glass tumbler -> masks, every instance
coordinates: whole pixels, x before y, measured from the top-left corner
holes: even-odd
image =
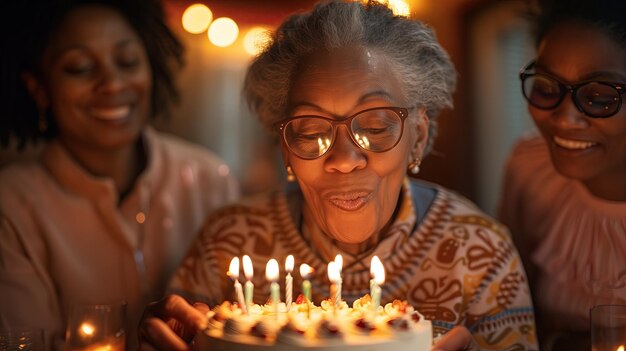
[[[597,305],[592,308],[590,312],[592,351],[625,351],[626,345],[626,305]]]
[[[125,334],[124,325],[126,310],[126,304],[122,303],[118,304],[103,304],[93,305],[71,304],[66,332],[65,345],[67,351],[124,351],[125,347]]]

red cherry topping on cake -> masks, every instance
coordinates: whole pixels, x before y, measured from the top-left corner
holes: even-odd
[[[251,335],[264,339],[267,338],[267,329],[261,326],[260,323],[256,323],[251,329],[250,331]]]
[[[394,318],[387,321],[387,323],[391,328],[396,330],[405,331],[409,330],[409,325],[407,320],[402,318]]]
[[[355,326],[360,329],[366,331],[372,331],[376,329],[376,327],[370,322],[364,318],[360,318],[355,321]]]
[[[421,320],[421,316],[417,312],[413,312],[411,315],[411,319],[415,322],[417,323],[418,322]]]
[[[323,320],[320,324],[319,328],[321,333],[326,336],[331,336],[335,337],[340,335],[342,333],[341,332],[337,325],[328,321],[329,320]]]
[[[297,304],[301,304],[306,302],[306,299],[303,294],[299,294],[296,299],[295,302]]]
[[[287,323],[283,328],[285,331],[297,334],[304,335],[306,331],[302,330],[301,330],[296,327],[291,323]]]

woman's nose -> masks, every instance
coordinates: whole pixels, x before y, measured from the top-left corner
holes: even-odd
[[[553,111],[551,117],[553,122],[561,129],[578,129],[587,127],[589,123],[585,116],[586,116],[575,104],[572,98],[572,94],[568,93],[557,107]]]
[[[102,93],[109,94],[115,93],[121,90],[125,85],[125,80],[124,73],[119,70],[118,68],[113,65],[103,65],[99,74],[97,84],[97,90]]]
[[[349,173],[355,170],[364,168],[367,164],[367,157],[364,150],[354,143],[346,126],[339,126],[336,132],[336,138],[325,160],[324,166],[327,172],[333,172],[337,171],[343,173]]]

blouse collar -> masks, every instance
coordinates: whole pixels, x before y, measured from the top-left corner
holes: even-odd
[[[93,201],[105,201],[117,205],[119,195],[111,178],[107,177],[96,176],[87,171],[82,165],[77,162],[59,140],[53,140],[46,148],[43,152],[41,158],[43,164],[61,186],[69,192],[89,199]],[[150,127],[145,127],[140,137],[143,143],[147,157],[146,169],[144,169],[137,179],[132,191],[137,187],[142,187],[146,186],[155,180],[159,168],[162,167],[163,157],[159,151],[157,136],[155,131]]]

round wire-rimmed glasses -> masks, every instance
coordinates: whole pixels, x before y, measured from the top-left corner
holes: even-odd
[[[378,153],[388,151],[397,145],[403,133],[404,121],[408,116],[409,109],[401,107],[378,107],[363,110],[343,119],[335,119],[313,115],[291,117],[278,122],[275,125],[288,148],[298,157],[309,160],[318,158],[324,155],[334,144],[339,126],[345,125],[353,142],[362,149]]]
[[[579,111],[592,118],[605,118],[610,117],[616,114],[620,111],[622,103],[622,96],[626,90],[626,84],[600,81],[587,81],[572,85],[568,85],[549,75],[541,73],[535,73],[533,70],[536,62],[533,60],[520,71],[520,77],[522,84],[522,91],[524,96],[530,105],[540,109],[547,110],[553,109],[560,105],[567,93],[570,93],[574,104]]]

